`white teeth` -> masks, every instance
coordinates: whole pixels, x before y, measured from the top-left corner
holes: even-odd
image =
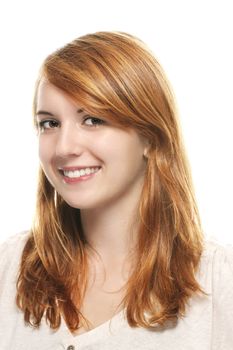
[[[98,168],[86,168],[82,169],[73,171],[64,171],[64,175],[70,178],[77,178],[82,176],[87,175],[94,173],[95,173],[100,169]]]

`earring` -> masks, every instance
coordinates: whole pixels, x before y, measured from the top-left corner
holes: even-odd
[[[58,200],[57,196],[57,192],[54,188],[54,203],[56,208],[57,206],[57,200]]]

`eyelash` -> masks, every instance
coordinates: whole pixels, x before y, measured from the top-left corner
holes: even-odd
[[[83,120],[83,124],[88,126],[89,127],[98,127],[96,126],[101,125],[105,124],[105,121],[96,117],[90,116],[85,116]],[[47,120],[43,120],[39,122],[38,123],[38,127],[40,131],[46,130],[50,130],[54,128],[52,127],[46,128],[44,127],[46,123],[55,123],[58,127],[58,124],[60,123],[53,119],[45,119]],[[85,124],[85,122],[88,120],[92,120],[92,123],[93,123],[94,120],[94,124]]]

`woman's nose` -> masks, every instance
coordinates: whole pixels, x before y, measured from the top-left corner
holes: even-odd
[[[68,125],[70,126],[61,127],[59,130],[56,145],[56,156],[61,157],[66,157],[72,155],[77,155],[75,156],[82,154],[82,153],[84,149],[83,136],[81,131],[73,125]]]

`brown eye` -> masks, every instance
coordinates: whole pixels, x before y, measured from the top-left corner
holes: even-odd
[[[105,121],[96,117],[88,116],[86,116],[84,120],[84,124],[93,127],[91,126],[96,126],[101,125],[105,123]]]
[[[42,120],[44,121],[40,121],[39,124],[39,129],[42,130],[51,129],[55,128],[60,124],[57,121],[53,120]]]

